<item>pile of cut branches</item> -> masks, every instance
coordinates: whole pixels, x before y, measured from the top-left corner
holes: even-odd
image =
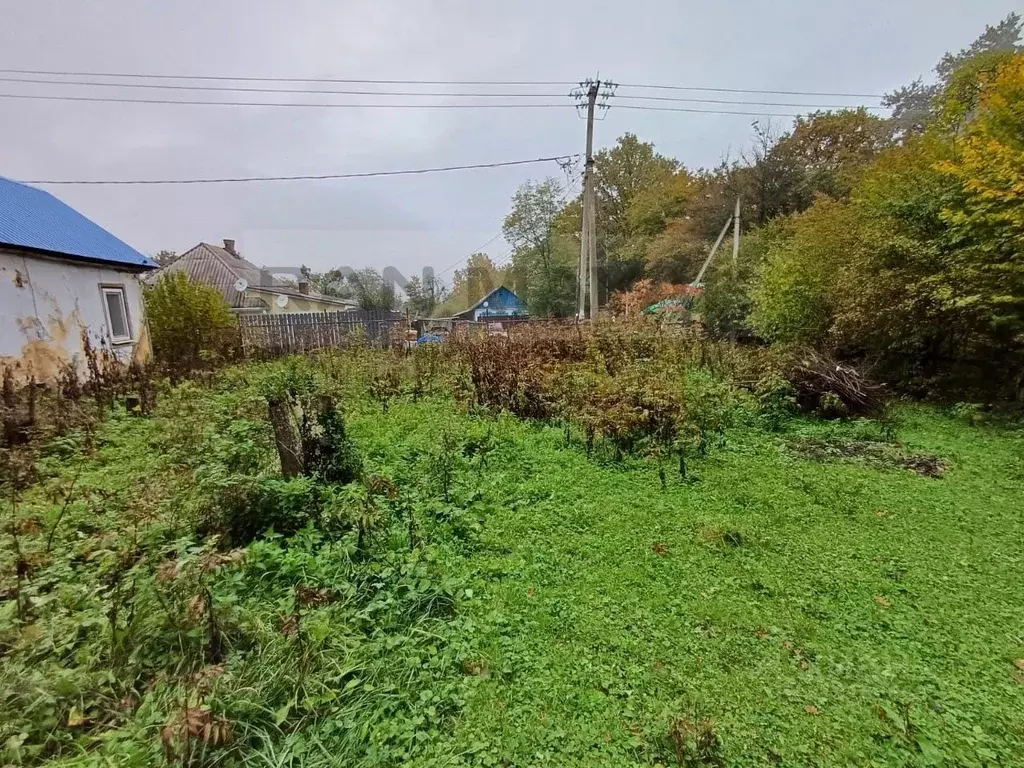
[[[886,400],[885,386],[873,380],[868,369],[841,362],[829,354],[812,349],[802,349],[792,356],[788,378],[796,390],[797,403],[802,410],[818,413],[826,417],[871,416],[880,414],[884,408]]]

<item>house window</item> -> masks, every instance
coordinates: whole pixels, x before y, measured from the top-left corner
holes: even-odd
[[[123,286],[103,286],[102,290],[109,334],[111,343],[122,343],[131,341],[131,331],[129,323],[125,290]]]

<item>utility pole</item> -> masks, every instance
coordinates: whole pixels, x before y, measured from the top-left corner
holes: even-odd
[[[740,221],[741,199],[738,195],[736,202],[733,220],[734,231],[733,246],[732,279],[734,297],[738,292],[738,259],[740,240]],[[736,331],[736,317],[731,324],[730,337],[730,341],[735,342],[737,334]]]
[[[598,299],[596,253],[596,221],[595,208],[593,143],[595,110],[600,88],[600,80],[590,84],[587,95],[586,160],[583,185],[583,202],[579,280],[579,317],[583,318],[585,314],[586,287],[589,278],[590,288],[590,318],[596,320]]]
[[[738,261],[738,257],[740,241],[740,220],[741,198],[737,197],[734,216],[734,232],[733,255],[734,280],[736,276],[735,273]]]
[[[585,310],[587,291],[588,265],[589,245],[588,241],[589,231],[587,218],[588,212],[585,192],[581,220],[581,232],[580,255],[578,267],[578,306],[577,319],[585,319]]]

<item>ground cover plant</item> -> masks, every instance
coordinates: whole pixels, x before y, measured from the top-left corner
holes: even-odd
[[[34,469],[24,483],[5,478],[0,583],[0,763],[19,765],[609,765],[1015,765],[1024,753],[1023,519],[1024,435],[1012,422],[985,420],[983,409],[891,404],[882,418],[850,418],[820,407],[805,415],[783,359],[648,327],[608,324],[591,332],[570,326],[459,340],[404,355],[357,349],[232,368],[204,381],[162,386],[149,416],[114,403],[104,422],[15,449]],[[286,471],[274,408],[293,426],[300,462]]]

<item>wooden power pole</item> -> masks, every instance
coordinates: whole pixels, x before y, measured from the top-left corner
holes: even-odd
[[[734,275],[733,276],[735,281],[736,275],[735,271],[737,267],[740,241],[740,222],[741,198],[738,197],[735,206],[734,223],[733,262]]]
[[[581,237],[581,249],[579,275],[579,318],[585,317],[586,288],[589,279],[590,319],[596,319],[598,306],[597,266],[596,261],[596,219],[595,204],[593,143],[595,110],[600,87],[600,81],[590,84],[587,95],[586,161],[583,184],[583,203]]]
[[[740,241],[740,224],[741,198],[737,197],[733,219],[733,246],[732,277],[733,291],[738,291],[738,260]],[[734,318],[731,324],[730,337],[730,341],[735,342],[737,336]]]

